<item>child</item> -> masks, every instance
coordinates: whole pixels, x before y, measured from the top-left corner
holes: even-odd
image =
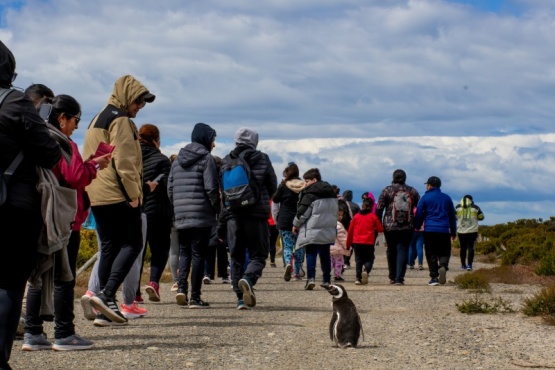
[[[343,209],[339,209],[338,215],[337,228],[337,234],[335,242],[330,248],[331,260],[331,265],[334,270],[334,282],[345,280],[341,277],[342,273],[344,260],[344,255],[350,255],[350,251],[347,250],[346,245],[347,235],[347,231],[341,222],[340,222],[343,217],[344,213]]]
[[[293,222],[293,233],[298,235],[296,243],[296,249],[305,248],[307,265],[307,282],[304,290],[311,290],[315,287],[316,265],[316,259],[319,254],[323,278],[321,286],[325,288],[329,286],[331,269],[330,247],[335,241],[337,230],[338,204],[337,197],[330,184],[321,180],[321,176],[317,167],[307,171],[303,176],[306,186],[300,193],[296,215]]]
[[[383,227],[376,215],[372,213],[374,202],[371,198],[366,198],[362,204],[362,211],[354,216],[349,228],[347,240],[347,250],[352,246],[355,253],[356,269],[356,278],[355,285],[368,284],[368,275],[372,269],[375,257],[375,241],[377,232],[384,232]]]

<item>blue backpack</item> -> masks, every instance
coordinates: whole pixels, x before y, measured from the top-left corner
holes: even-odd
[[[250,167],[244,158],[246,154],[254,152],[253,150],[245,150],[237,157],[233,158],[228,154],[224,159],[225,166],[222,175],[222,194],[225,208],[229,210],[234,210],[245,207],[251,206],[257,203],[259,199],[259,193],[257,184],[252,175]]]

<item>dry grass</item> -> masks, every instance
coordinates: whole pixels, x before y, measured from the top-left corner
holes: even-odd
[[[516,285],[526,284],[537,285],[535,284],[544,285],[548,285],[555,282],[555,276],[539,276],[534,271],[536,266],[513,265],[508,266],[499,266],[488,269],[479,269],[473,272],[480,274],[486,278],[491,283],[496,283]]]

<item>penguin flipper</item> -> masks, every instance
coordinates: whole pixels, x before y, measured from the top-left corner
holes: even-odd
[[[336,342],[336,338],[334,337],[335,323],[336,323],[338,319],[338,315],[336,311],[334,311],[330,323],[329,328],[330,340]]]

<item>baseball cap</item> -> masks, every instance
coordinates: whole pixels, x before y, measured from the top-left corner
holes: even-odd
[[[440,178],[435,176],[430,176],[425,184],[428,184],[434,187],[439,188],[441,187],[441,182]]]

